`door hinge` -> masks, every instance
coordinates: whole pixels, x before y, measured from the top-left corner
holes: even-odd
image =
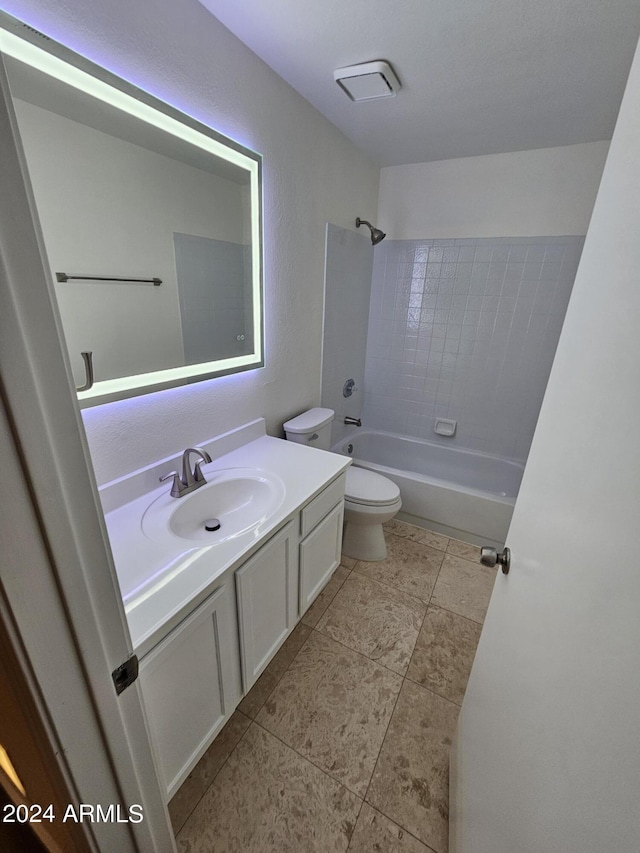
[[[139,671],[139,663],[137,655],[134,654],[112,672],[112,677],[117,695],[119,695],[137,679]]]

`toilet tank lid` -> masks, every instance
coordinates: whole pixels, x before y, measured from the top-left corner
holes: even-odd
[[[312,432],[319,429],[333,420],[335,414],[333,410],[328,408],[315,407],[284,423],[283,427],[285,431],[294,434]]]

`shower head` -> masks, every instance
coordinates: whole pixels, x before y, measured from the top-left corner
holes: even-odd
[[[386,234],[379,229],[374,227],[367,220],[363,220],[358,217],[356,220],[356,228],[358,228],[362,225],[366,225],[370,229],[371,235],[371,242],[374,246],[379,243],[385,238]]]

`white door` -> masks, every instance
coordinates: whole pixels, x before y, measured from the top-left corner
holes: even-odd
[[[91,477],[88,449],[70,382],[72,374],[58,335],[59,322],[48,283],[40,233],[20,146],[3,61],[0,55],[0,339],[0,457],[2,464],[0,527],[0,618],[11,627],[12,639],[54,749],[59,758],[59,768],[74,795],[73,809],[122,807],[124,818],[82,824],[92,850],[167,853],[176,849],[156,774],[138,689],[135,684],[117,696],[111,674],[133,651],[94,482]],[[129,807],[142,805],[143,819],[127,823]]]
[[[640,60],[636,55],[607,161],[572,296],[507,541],[513,553],[510,574],[499,573],[462,709],[452,756],[450,850],[456,853],[636,853],[640,848]]]

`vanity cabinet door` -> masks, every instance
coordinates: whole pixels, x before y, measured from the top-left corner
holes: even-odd
[[[295,625],[298,618],[298,580],[297,535],[298,519],[289,523],[240,568],[235,572],[242,669],[244,692],[248,691]]]
[[[140,667],[140,683],[145,709],[157,762],[168,800],[173,795],[208,747],[240,699],[240,681],[234,589],[227,584],[219,589],[141,660]]]
[[[309,534],[303,539],[300,545],[300,615],[305,612],[328,581],[340,562],[341,553],[344,507],[344,502],[342,499]]]

